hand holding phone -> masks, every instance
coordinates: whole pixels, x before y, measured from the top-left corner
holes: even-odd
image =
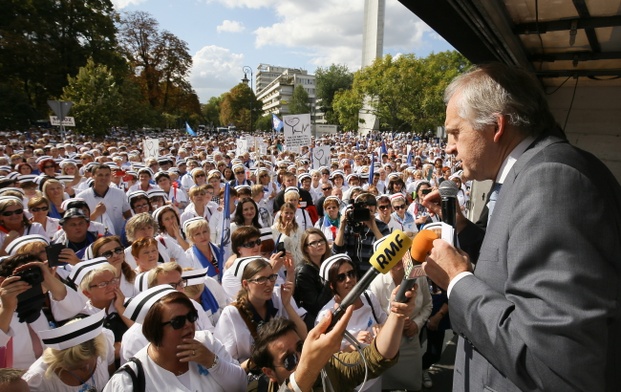
[[[66,262],[60,262],[59,257],[61,252],[65,247],[65,245],[61,243],[51,244],[45,248],[47,256],[48,264],[51,267],[59,266],[63,266],[67,264]]]

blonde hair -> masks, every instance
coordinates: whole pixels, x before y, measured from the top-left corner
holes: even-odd
[[[196,232],[205,228],[211,233],[209,225],[209,222],[205,219],[201,220],[199,220],[188,223],[187,227],[185,229],[185,233],[190,243],[193,244],[194,242],[192,238]]]
[[[148,287],[150,288],[157,285],[157,279],[161,274],[176,271],[182,274],[183,270],[181,266],[176,262],[167,262],[165,263],[158,264],[158,266],[149,271],[147,278]]]
[[[159,228],[155,220],[148,212],[144,212],[136,215],[132,217],[127,221],[126,226],[126,235],[129,241],[133,241],[137,239],[133,236],[135,235],[135,231],[144,227],[152,227],[154,231],[154,234],[158,232]]]
[[[87,361],[94,357],[101,357],[105,359],[107,352],[107,346],[106,339],[102,333],[95,338],[63,350],[59,350],[51,348],[47,348],[42,355],[43,362],[48,365],[45,375],[46,378],[51,378],[52,374],[57,368],[70,369],[74,369],[82,365]],[[78,320],[71,320],[68,324],[76,322]]]

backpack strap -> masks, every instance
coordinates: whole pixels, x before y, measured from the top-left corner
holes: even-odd
[[[133,357],[128,360],[128,362],[119,368],[115,373],[125,372],[128,373],[132,380],[133,390],[135,392],[144,392],[146,388],[146,383],[145,376],[142,364],[138,358]],[[128,364],[132,361],[136,366],[136,371]]]
[[[376,323],[379,324],[381,324],[380,323],[374,308],[369,295],[367,291],[364,291],[363,293],[370,307],[374,318]]]

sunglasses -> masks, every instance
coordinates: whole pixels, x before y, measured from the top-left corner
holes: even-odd
[[[405,204],[400,204],[402,205],[393,205],[393,208],[396,210],[400,210],[405,208]]]
[[[174,330],[179,330],[185,326],[186,320],[193,324],[198,318],[198,312],[195,310],[191,310],[188,314],[179,316],[173,318],[169,321],[161,324],[163,326],[170,324]]]
[[[120,246],[118,247],[117,247],[112,250],[107,251],[101,254],[101,256],[107,258],[107,259],[112,257],[114,254],[119,255],[123,253],[124,252],[124,248]]]
[[[282,367],[289,371],[293,371],[299,363],[300,356],[303,346],[303,341],[300,340],[296,346],[296,352],[288,354],[283,360],[281,365],[275,365],[275,367]]]
[[[319,240],[318,240],[311,242],[306,245],[309,247],[316,248],[324,244],[325,244],[325,240],[321,239]]]
[[[237,172],[233,172],[237,175],[245,174],[245,172],[241,171],[235,171]]]
[[[23,209],[16,209],[18,210],[10,211],[3,211],[1,214],[2,216],[7,217],[14,215],[18,215],[23,213]]]
[[[256,246],[260,246],[262,242],[261,238],[256,240],[241,244],[240,246],[246,248],[252,248]]]
[[[42,206],[44,207],[36,207],[30,208],[30,212],[48,211],[49,208],[46,206]]]
[[[322,191],[328,191],[332,189],[331,187],[327,188],[322,188]]]
[[[273,283],[274,282],[275,282],[278,276],[277,274],[273,274],[268,276],[264,276],[257,278],[253,279],[249,279],[248,282],[251,282],[260,285],[264,285],[266,284],[268,280]]]
[[[108,281],[101,282],[97,284],[93,285],[90,285],[89,288],[93,288],[97,287],[103,289],[110,285],[114,285],[113,286],[117,285],[120,281],[120,279],[118,278],[113,278],[112,280]]]
[[[380,205],[377,207],[381,210],[385,210],[390,208],[390,205]]]
[[[338,274],[336,278],[337,280],[337,282],[344,282],[347,278],[352,279],[356,278],[357,277],[355,272],[352,268],[352,270],[350,270],[345,273]]]

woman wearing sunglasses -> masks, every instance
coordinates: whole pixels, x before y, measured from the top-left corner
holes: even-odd
[[[301,317],[306,312],[298,308],[292,298],[294,287],[294,271],[290,258],[286,263],[288,280],[275,290],[275,283],[278,276],[274,271],[268,260],[261,257],[249,257],[238,260],[230,269],[235,269],[235,275],[241,282],[242,288],[237,295],[236,301],[224,309],[220,317],[214,334],[222,343],[231,356],[239,362],[244,370],[248,371],[253,367],[248,361],[257,331],[260,326],[274,317],[284,317],[293,321],[296,326],[296,330],[302,339],[306,338],[307,328]]]
[[[119,279],[119,287],[122,293],[127,297],[132,297],[138,293],[138,291],[134,286],[136,274],[128,263],[125,262],[125,258],[124,249],[118,236],[99,237],[91,246],[94,257],[105,257],[109,263],[115,268],[116,272],[115,277]]]
[[[13,240],[24,235],[33,234],[37,234],[46,237],[47,235],[45,230],[41,224],[36,222],[31,222],[24,216],[24,207],[23,202],[20,198],[12,196],[0,196],[0,256],[7,256],[6,248]]]
[[[408,206],[405,197],[401,193],[397,193],[390,196],[390,200],[392,207],[394,211],[390,216],[400,225],[399,229],[407,233],[417,233],[418,231],[414,216],[409,212],[407,210]]]
[[[28,210],[32,216],[30,222],[35,222],[41,224],[45,231],[48,238],[51,240],[59,229],[59,219],[53,218],[48,216],[49,206],[50,208],[49,202],[44,196],[33,196],[28,202]]]
[[[128,363],[134,374],[138,373],[137,365],[141,367],[144,374],[144,390],[149,391],[246,391],[246,378],[239,365],[235,364],[219,342],[207,331],[197,331],[195,323],[198,318],[198,314],[191,301],[184,293],[176,292],[169,288],[159,299],[156,295],[163,290],[160,285],[136,297],[132,302],[137,301],[147,307],[149,303],[153,303],[143,317],[135,321],[142,324],[142,331],[149,344],[134,355],[138,362]],[[122,368],[112,376],[103,391],[123,391],[135,384],[126,368]]]
[[[323,307],[316,320],[321,320],[327,312],[331,312],[335,304],[340,304],[342,300],[354,287],[358,283],[357,271],[351,258],[346,254],[336,254],[325,260],[320,267],[320,275],[332,292],[334,297]],[[378,299],[373,293],[367,290],[355,301],[353,314],[347,326],[348,332],[355,337],[361,345],[365,346],[371,343],[377,334],[381,325],[385,323],[387,316]],[[381,377],[366,382],[363,391],[381,391]],[[354,347],[344,340],[341,347],[342,351],[356,351]]]
[[[381,221],[385,223],[389,228],[391,232],[396,229],[401,230],[401,226],[392,216],[392,206],[389,195],[382,195],[376,198],[377,203],[377,207],[376,218]]]

